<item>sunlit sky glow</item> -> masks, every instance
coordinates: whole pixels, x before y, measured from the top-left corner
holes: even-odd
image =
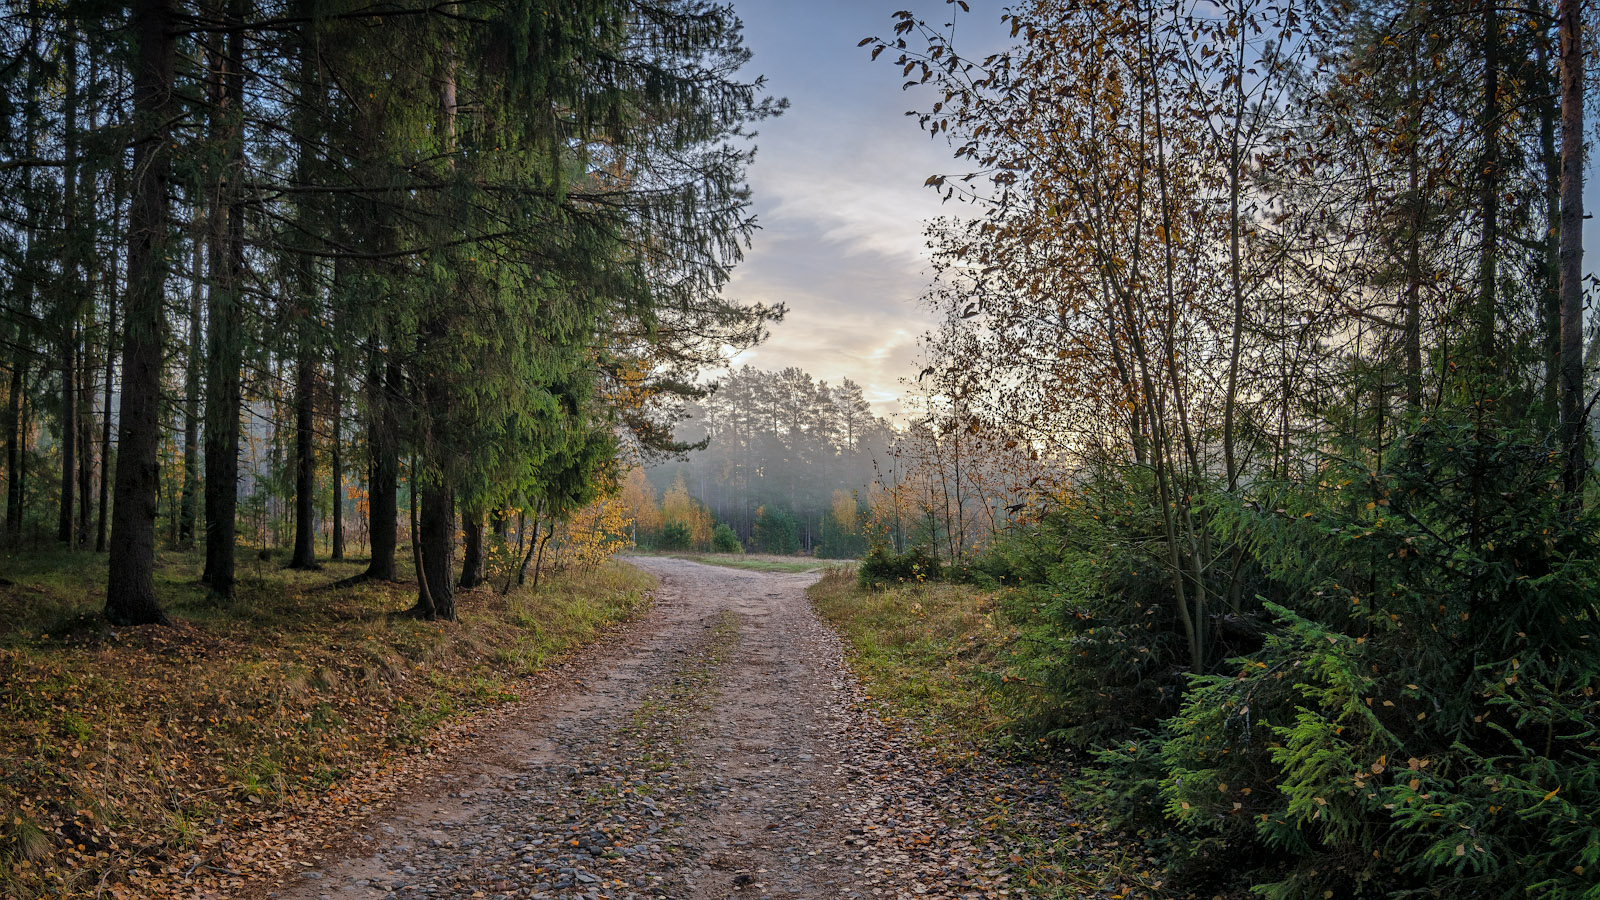
[[[946,140],[932,141],[904,111],[925,104],[926,90],[901,91],[899,70],[856,45],[863,37],[891,32],[893,11],[907,7],[905,0],[734,0],[754,56],[751,70],[767,76],[772,94],[788,98],[792,107],[782,117],[762,124],[750,176],[761,230],[729,287],[729,295],[746,301],[785,302],[790,312],[767,343],[735,359],[767,370],[796,365],[833,384],[846,377],[859,382],[880,413],[897,412],[901,378],[916,371],[917,340],[934,322],[919,300],[931,280],[922,227],[930,217],[965,212],[922,186],[928,175],[958,169]],[[960,17],[961,41],[985,52],[1003,46],[999,4],[970,3],[974,14]],[[943,16],[947,7],[938,0],[911,5],[928,16]]]

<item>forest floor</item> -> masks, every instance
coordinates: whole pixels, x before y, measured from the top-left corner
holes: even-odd
[[[201,597],[173,602],[180,626],[106,635],[77,626],[12,628],[0,643],[0,694],[8,711],[0,738],[0,791],[52,851],[32,861],[14,851],[2,894],[315,900],[347,898],[624,898],[1155,897],[1154,887],[1109,839],[1074,815],[1061,767],[991,750],[1011,711],[988,696],[979,674],[1002,666],[1007,644],[983,598],[967,589],[924,586],[866,595],[842,566],[824,574],[738,570],[665,557],[639,557],[594,573],[549,581],[550,590],[499,608],[490,596],[469,595],[462,624],[432,626],[374,612],[404,605],[404,585],[329,592],[303,586],[255,595],[230,610],[210,610]],[[0,601],[32,623],[55,614],[69,576],[47,567],[0,587]],[[641,569],[658,579],[650,609],[600,641],[604,626],[640,609]],[[533,651],[525,642],[565,640],[566,659],[525,676],[561,651]],[[341,572],[269,576],[324,585]],[[164,573],[164,592],[192,577],[180,564]]]
[[[365,567],[365,559],[325,565],[321,571],[294,573],[272,559],[241,560],[239,596],[233,604],[217,604],[197,584],[199,554],[162,553],[156,587],[176,624],[108,630],[97,614],[106,590],[104,555],[36,552],[0,556],[0,838],[0,897],[19,898],[89,896],[158,897],[236,885],[300,864],[285,849],[309,821],[337,822],[361,813],[465,744],[491,711],[563,679],[562,672],[647,605],[652,577],[623,563],[546,578],[539,591],[479,589],[459,595],[460,623],[424,623],[400,614],[414,601],[414,586],[403,582],[331,587]]]
[[[501,709],[473,742],[354,827],[303,829],[289,858],[304,862],[303,869],[234,896],[296,900],[378,897],[590,898],[779,898],[1131,896],[1075,835],[1084,829],[1065,802],[1057,768],[1004,761],[968,747],[940,747],[927,731],[882,709],[850,672],[844,641],[818,616],[807,593],[817,574],[743,571],[665,557],[630,560],[660,579],[653,606],[609,656],[598,656],[539,696]]]

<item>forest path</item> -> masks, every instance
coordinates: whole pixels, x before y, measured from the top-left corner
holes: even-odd
[[[1005,896],[1005,858],[986,842],[963,797],[992,789],[933,766],[868,711],[846,667],[838,636],[815,617],[804,591],[817,575],[749,572],[672,559],[630,559],[661,579],[655,606],[616,655],[482,736],[457,758],[430,793],[410,796],[367,824],[349,858],[301,873],[299,883],[267,895],[289,898],[636,898]]]

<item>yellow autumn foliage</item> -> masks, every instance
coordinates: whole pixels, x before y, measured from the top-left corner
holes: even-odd
[[[681,471],[669,490],[663,495],[660,515],[662,525],[671,522],[678,522],[687,525],[693,547],[697,549],[709,548],[714,527],[710,511],[703,504],[691,497]]]

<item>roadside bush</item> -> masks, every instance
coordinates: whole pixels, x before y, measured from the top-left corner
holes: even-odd
[[[996,590],[1012,619],[1020,623],[1024,633],[1018,664],[1028,684],[1045,696],[1039,725],[1054,741],[1079,749],[1122,740],[1136,732],[1158,728],[1161,720],[1178,709],[1188,662],[1165,568],[1149,535],[1160,532],[1160,512],[1147,498],[1151,492],[1141,481],[1107,475],[1087,480],[1072,501],[1001,535],[970,571],[970,579]]]
[[[942,577],[943,567],[940,559],[921,546],[912,547],[904,553],[898,554],[885,545],[879,544],[871,548],[858,566],[858,582],[863,588],[876,589],[904,583],[938,580]]]
[[[730,526],[724,523],[716,525],[712,537],[712,551],[719,553],[744,553],[743,546]]]
[[[1600,519],[1564,508],[1558,454],[1529,434],[1440,411],[1389,446],[1380,462],[1361,452],[1328,453],[1311,482],[1252,483],[1246,496],[1214,491],[1195,500],[1232,584],[1211,584],[1206,669],[1193,672],[1175,615],[1156,503],[1135,468],[1089,480],[1064,503],[1029,524],[1016,526],[974,567],[1024,626],[1019,663],[1026,689],[1042,693],[1052,736],[1090,754],[1078,781],[1099,818],[1138,833],[1188,889],[1234,881],[1271,900],[1341,897],[1545,897],[1563,900],[1600,897],[1600,656],[1595,597],[1600,595]]]
[[[1594,699],[1599,674],[1594,598],[1600,585],[1600,530],[1593,515],[1575,516],[1562,508],[1558,460],[1543,443],[1477,423],[1434,417],[1397,445],[1380,471],[1331,459],[1317,489],[1292,485],[1218,518],[1218,536],[1243,541],[1287,599],[1267,606],[1275,622],[1261,650],[1235,659],[1229,671],[1194,679],[1183,709],[1169,721],[1162,797],[1172,820],[1241,848],[1253,844],[1293,859],[1283,878],[1257,889],[1267,898],[1430,896],[1575,898],[1600,896],[1600,735]]]

